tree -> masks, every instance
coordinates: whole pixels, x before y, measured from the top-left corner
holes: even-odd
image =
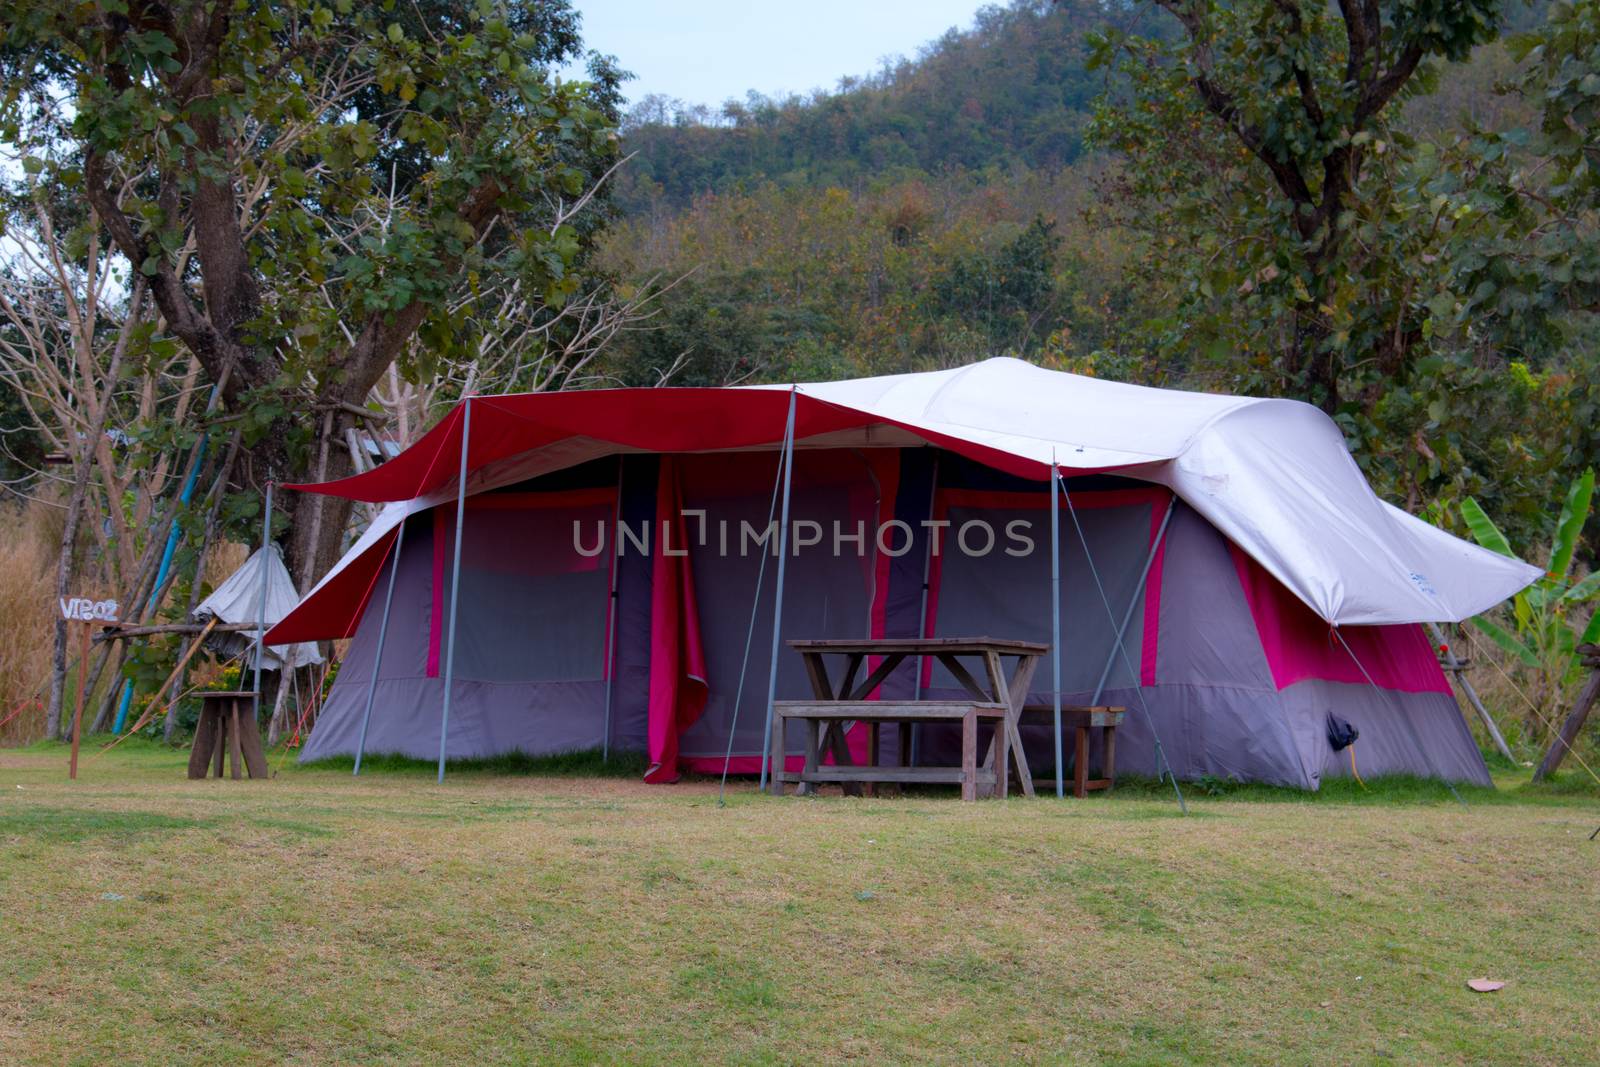
[[[572,214],[613,159],[617,69],[603,58],[592,65],[597,81],[563,83],[551,68],[579,52],[576,17],[566,3],[310,0],[106,0],[96,5],[17,0],[0,15],[0,68],[9,89],[0,103],[0,136],[21,149],[27,174],[65,194],[50,202],[71,249],[101,230],[146,284],[164,331],[185,346],[220,393],[222,415],[243,431],[254,482],[337,477],[350,472],[347,452],[336,446],[373,388],[415,337],[440,359],[472,351],[475,339],[466,293],[507,283],[554,309],[579,290],[584,237]],[[291,566],[303,582],[332,562],[342,539],[348,505],[307,494],[288,501]]]
[[[1403,142],[1388,129],[1390,107],[1407,89],[1426,82],[1429,62],[1461,59],[1496,34],[1497,0],[1341,0],[1336,8],[1306,0],[1256,0],[1227,4],[1201,0],[1157,0],[1183,29],[1178,43],[1108,32],[1097,45],[1096,63],[1115,63],[1127,77],[1122,90],[1103,98],[1093,126],[1097,143],[1123,151],[1131,160],[1123,189],[1144,207],[1155,206],[1144,223],[1164,236],[1165,269],[1189,283],[1183,327],[1191,345],[1236,349],[1254,342],[1277,379],[1274,390],[1302,397],[1335,414],[1344,396],[1343,375],[1355,362],[1371,358],[1391,377],[1409,360],[1422,327],[1402,276],[1406,264],[1421,260],[1415,240],[1428,231],[1427,220],[1399,213],[1388,194]],[[1206,305],[1249,296],[1255,303],[1255,338],[1242,337],[1222,320],[1238,311]],[[1398,255],[1396,235],[1410,237]]]

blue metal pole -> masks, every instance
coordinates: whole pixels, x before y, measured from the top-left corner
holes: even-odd
[[[372,673],[370,678],[363,719],[359,734],[353,774],[359,776],[375,695],[375,688],[378,680],[382,654],[385,646],[387,629],[403,543],[406,522],[404,518],[400,522],[393,550],[393,557],[380,626]]]
[[[180,525],[175,517],[162,555],[153,588],[145,609],[147,615],[153,610],[171,566],[180,535]],[[191,499],[206,452],[208,437],[202,437],[198,444],[195,457],[180,493],[180,503],[186,505]],[[133,693],[133,682],[130,678],[125,684],[113,726],[113,734],[122,734],[130,707]]]
[[[770,758],[779,651],[781,639],[781,625],[788,539],[797,391],[791,388],[783,447],[783,481],[779,541],[779,554],[776,581],[773,629],[769,667],[769,681],[760,778],[758,789],[764,791],[767,786]]]
[[[455,529],[455,541],[453,554],[445,671],[437,781],[442,784],[445,774],[448,722],[452,696],[453,671],[463,535],[464,506],[467,475],[471,409],[469,396],[464,402],[463,422]]]
[[[1051,594],[1052,638],[1054,754],[1056,794],[1058,798],[1064,797],[1064,781],[1061,698],[1061,650],[1059,530],[1058,502],[1056,496],[1059,473],[1053,456],[1050,475],[1051,565]]]

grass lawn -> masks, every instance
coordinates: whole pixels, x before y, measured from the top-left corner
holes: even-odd
[[[651,788],[624,777],[470,769],[436,786],[428,769],[381,760],[358,780],[339,767],[297,768],[273,752],[274,780],[186,782],[183,753],[136,741],[89,761],[71,784],[62,746],[0,752],[0,1062],[25,1063],[974,1062],[1594,1062],[1600,1050],[1600,883],[1600,794],[1569,774],[1564,785],[1465,791],[1465,811],[1432,783],[1331,784],[1320,796],[1249,787],[1210,797],[1191,787],[1187,817],[1156,784],[1132,784],[1108,798],[960,803],[950,794],[879,800],[764,798],[742,782],[719,809],[714,781]],[[1464,983],[1478,975],[1507,981],[1500,993],[1474,994]]]

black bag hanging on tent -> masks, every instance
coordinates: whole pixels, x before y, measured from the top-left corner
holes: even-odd
[[[1328,740],[1334,752],[1341,751],[1355,742],[1359,736],[1359,731],[1354,725],[1329,711],[1326,722]]]

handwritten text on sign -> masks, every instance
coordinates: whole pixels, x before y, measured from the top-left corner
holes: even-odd
[[[114,600],[97,601],[83,597],[64,597],[59,599],[59,605],[63,618],[69,620],[115,622],[118,618],[118,602]]]

